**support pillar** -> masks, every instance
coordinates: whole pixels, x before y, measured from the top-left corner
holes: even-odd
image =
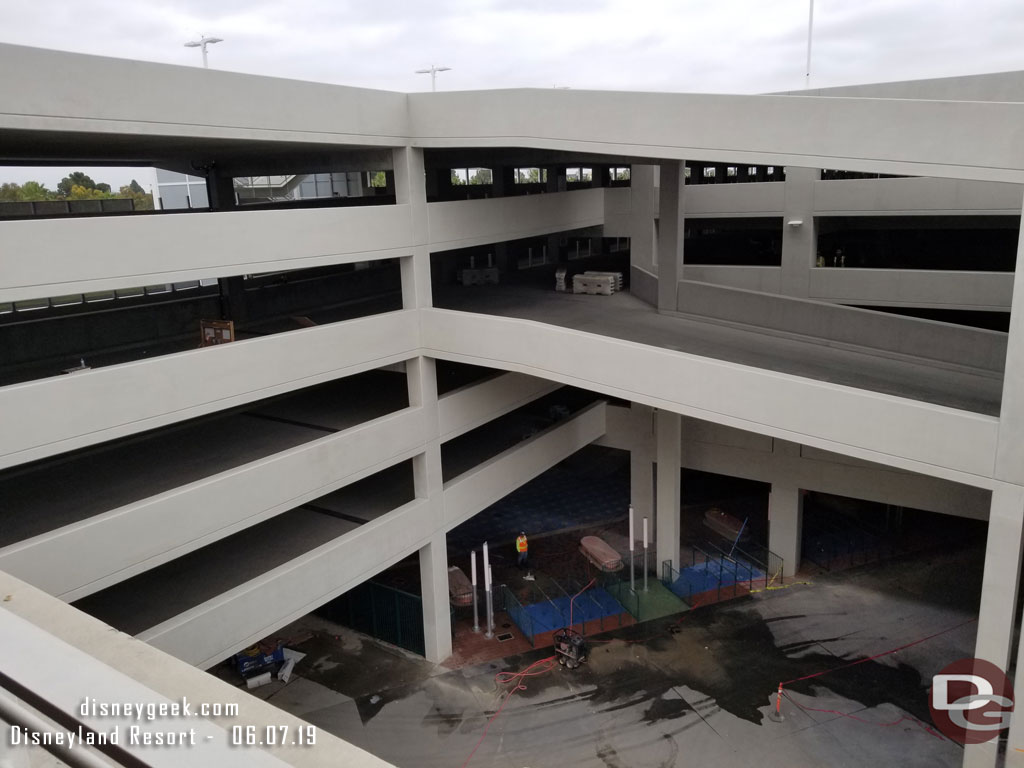
[[[681,494],[681,415],[659,409],[656,415],[657,486],[656,505],[657,569],[660,574],[663,562],[670,561],[673,568],[678,570],[680,566]]]
[[[424,451],[413,459],[415,498],[428,500],[426,514],[436,532],[429,543],[419,550],[425,646],[425,656],[430,661],[438,663],[452,654],[452,633],[448,589],[446,537],[443,531],[444,506],[443,483],[440,449],[437,398],[436,368],[434,359],[420,356],[406,362],[406,368],[410,407],[423,407],[426,442]]]
[[[425,653],[427,660],[438,663],[452,654],[452,633],[448,589],[446,537],[443,531],[444,503],[438,416],[436,368],[434,359],[420,356],[406,361],[409,407],[422,409],[424,416],[424,451],[413,458],[415,498],[428,500],[426,514],[435,532],[428,543],[419,550]],[[430,306],[432,300],[430,286],[430,257],[428,241],[426,186],[422,149],[400,148],[393,151],[393,175],[397,205],[407,206],[416,243],[409,256],[401,258],[403,306],[408,309]]]
[[[989,661],[1006,670],[1013,653],[1014,627],[1024,534],[1024,397],[1019,384],[1024,371],[1024,227],[1019,235],[1000,414],[994,475],[1000,483],[993,488],[975,655]],[[1006,766],[1024,766],[1024,742],[1024,711],[1018,702],[1011,721],[1006,756]],[[964,765],[974,768],[995,766],[999,760],[994,740],[965,748]],[[1022,644],[1017,650],[1015,692],[1019,702],[1024,692],[1016,687],[1024,684]]]
[[[428,209],[426,194],[426,180],[422,149],[405,147],[393,150],[393,174],[397,205],[408,206],[409,214],[416,245],[411,248],[411,255],[401,258],[401,279],[404,310],[432,306],[430,274],[430,255],[428,241]]]
[[[648,517],[654,525],[654,464],[655,450],[653,424],[654,418],[652,408],[632,402],[631,407],[631,415],[634,419],[637,438],[633,444],[630,453],[630,500],[638,520]]]
[[[657,251],[658,263],[658,302],[657,307],[659,311],[676,311],[678,307],[677,297],[678,291],[678,282],[682,279],[684,230],[683,207],[684,163],[680,161],[661,163],[660,170],[660,197]]]
[[[425,657],[429,661],[436,663],[442,662],[452,654],[452,633],[450,611],[448,580],[448,567],[445,532],[441,531],[432,538],[430,543],[419,550],[420,575],[423,612]]]
[[[800,565],[803,509],[803,497],[800,489],[793,486],[772,483],[769,501],[769,550],[783,558],[782,576],[788,578],[795,575]],[[776,573],[771,573],[769,577],[774,577]]]
[[[634,275],[633,270],[639,270],[652,276],[657,275],[655,227],[655,166],[633,164],[630,171],[630,203],[629,222],[631,286],[631,292],[647,302],[656,303],[654,291],[641,292],[638,287],[642,282],[653,283],[653,278],[646,278],[638,272]]]
[[[820,169],[787,167],[785,182],[785,206],[783,222],[781,266],[781,291],[782,295],[806,298],[809,294],[810,271],[815,266],[817,251],[817,237],[813,201],[814,183],[820,179]]]
[[[999,484],[992,491],[981,600],[977,625],[975,657],[989,661],[1004,671],[1008,670],[1014,636],[1018,587],[1021,569],[1022,539],[1024,532],[1024,487],[1008,484]],[[965,746],[963,765],[967,768],[992,768],[998,764],[997,740],[981,744]],[[1024,747],[1024,727],[1023,718],[1015,712],[1010,727],[1010,748],[1007,752],[1007,766],[1020,764],[1017,752],[1011,757],[1014,745]],[[1021,682],[1024,672],[1018,665],[1017,682]]]

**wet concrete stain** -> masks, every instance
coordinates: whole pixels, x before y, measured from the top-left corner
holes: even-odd
[[[724,605],[707,606],[680,617],[624,628],[601,637],[626,641],[591,648],[595,663],[571,672],[557,666],[547,675],[529,678],[515,696],[538,708],[558,707],[574,700],[587,702],[602,713],[617,713],[638,707],[642,721],[651,724],[693,717],[687,728],[700,724],[701,718],[721,709],[747,722],[762,725],[763,711],[779,683],[820,671],[833,670],[817,678],[787,684],[787,689],[814,697],[816,688],[824,688],[869,708],[889,702],[927,723],[930,719],[927,704],[927,683],[915,669],[902,663],[895,666],[874,660],[843,669],[835,669],[864,657],[839,658],[815,647],[843,637],[827,637],[777,644],[770,625],[807,617],[803,614],[764,618],[747,599]],[[437,726],[439,734],[445,735],[480,719],[475,710],[471,716],[422,685],[426,675],[421,669],[402,670],[407,659],[381,660],[387,652],[377,648],[373,663],[366,663],[365,655],[316,653],[316,648],[328,652],[331,638],[315,638],[306,645],[311,659],[329,662],[307,667],[305,676],[353,698],[364,725],[390,703],[424,691],[434,704],[423,723]],[[481,665],[477,673],[522,669],[551,653],[547,648],[505,659],[505,663]],[[677,689],[684,687],[700,693],[699,712],[682,698]],[[389,680],[389,688],[379,689],[381,679]],[[389,669],[382,676],[381,665]]]

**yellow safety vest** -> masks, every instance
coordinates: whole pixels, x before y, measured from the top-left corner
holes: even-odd
[[[526,552],[528,547],[527,542],[527,536],[519,536],[516,540],[516,546],[517,552]]]

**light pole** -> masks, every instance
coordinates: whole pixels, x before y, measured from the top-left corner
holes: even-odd
[[[808,39],[807,44],[807,55],[805,81],[805,89],[809,88],[811,69],[812,33],[813,35],[813,22],[814,0],[810,0],[809,5]]]
[[[450,71],[451,67],[441,66],[432,65],[426,69],[416,70],[415,73],[420,74],[431,74],[431,86],[432,92],[436,92],[436,74],[439,72]]]
[[[223,41],[223,39],[215,37],[209,37],[203,36],[199,41],[191,41],[184,44],[185,47],[193,48],[197,47],[201,48],[203,64],[203,68],[208,68],[207,47],[210,44],[218,43]]]

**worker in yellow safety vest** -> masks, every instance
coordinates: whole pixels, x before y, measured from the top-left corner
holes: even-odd
[[[517,562],[517,566],[521,568],[526,564],[528,553],[528,541],[525,532],[521,532],[516,540],[516,550],[518,554]]]
[[[528,552],[528,541],[525,532],[521,531],[516,540],[517,562],[517,567],[521,569],[526,568],[528,573],[523,577],[524,580],[533,581],[534,578],[530,572],[527,564]]]

